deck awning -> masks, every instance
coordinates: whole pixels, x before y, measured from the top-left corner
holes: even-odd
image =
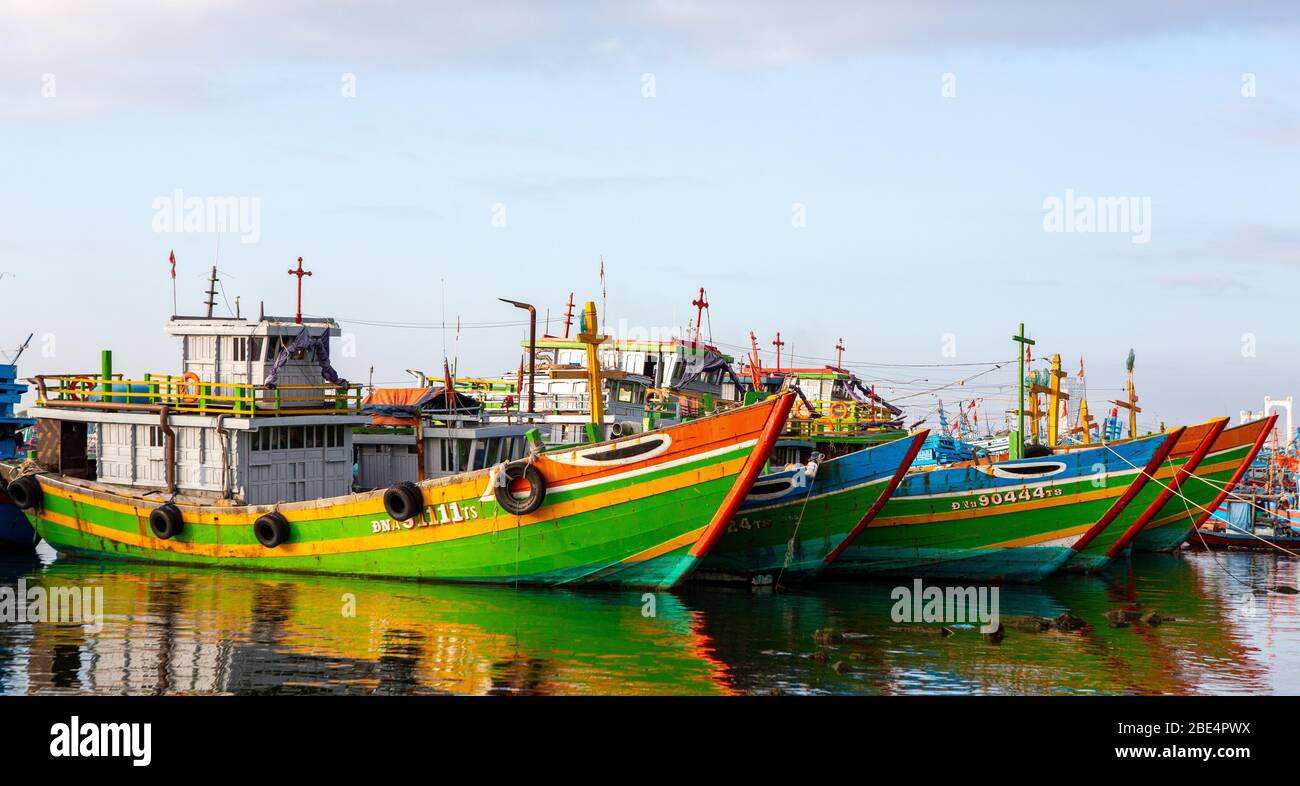
[[[422,412],[436,417],[477,417],[481,410],[481,403],[472,397],[455,391],[448,392],[445,387],[415,387],[411,388],[375,388],[362,402],[362,412],[371,415],[371,424],[378,426],[413,426]]]
[[[408,426],[415,425],[423,408],[433,399],[435,389],[431,387],[417,387],[413,388],[374,388],[362,402],[362,412],[370,415],[372,425],[381,426]]]

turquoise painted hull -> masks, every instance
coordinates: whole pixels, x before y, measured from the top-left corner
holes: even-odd
[[[1099,571],[1111,562],[1111,558],[1103,554],[1096,554],[1076,553],[1061,569],[1070,572],[1079,572],[1090,573]]]
[[[923,576],[930,579],[943,579],[998,582],[1031,583],[1040,581],[1063,567],[1075,552],[1067,546],[1055,547],[1042,546],[1033,548],[973,549],[961,551],[947,549],[865,548],[856,550],[853,562],[833,566],[834,575],[864,574],[908,578]]]
[[[1132,546],[1133,550],[1149,552],[1173,552],[1180,548],[1192,535],[1192,530],[1190,526],[1181,528],[1170,526],[1165,526],[1150,530],[1144,530],[1135,537]]]

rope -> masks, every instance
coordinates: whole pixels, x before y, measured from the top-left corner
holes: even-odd
[[[1192,507],[1212,515],[1213,511],[1189,499],[1181,493],[1181,489],[1173,489],[1168,485],[1146,472],[1144,468],[1138,467],[1108,445],[1104,445],[1111,453],[1165,490],[1170,491],[1184,503],[1186,515],[1190,516]],[[1295,553],[1252,532],[1241,531],[1280,551],[1294,557],[1300,558],[1300,554]],[[1258,507],[1249,501],[1238,497],[1237,501],[1245,502],[1253,507]],[[1204,479],[1200,480],[1215,488],[1214,484]],[[1229,492],[1230,496],[1236,497],[1235,493]],[[1201,537],[1202,546],[1205,542]],[[1196,477],[1193,473],[1192,477]]]
[[[774,585],[779,588],[781,580],[785,571],[793,558],[795,545],[803,518],[816,481],[816,474],[808,481],[808,489],[804,497],[792,536],[788,542],[784,562]],[[817,454],[824,459],[824,454]],[[817,461],[819,468],[821,461]]]
[[[10,482],[26,476],[40,474],[46,471],[36,462],[29,458],[24,458],[10,476]]]

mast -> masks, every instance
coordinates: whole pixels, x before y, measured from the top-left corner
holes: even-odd
[[[217,270],[216,265],[212,266],[209,281],[209,287],[207,291],[207,300],[205,301],[207,308],[206,315],[209,319],[213,317],[213,312],[215,300],[215,291],[217,280]]]
[[[601,441],[604,431],[603,388],[600,362],[597,347],[608,338],[600,334],[595,303],[587,300],[584,307],[583,319],[578,339],[587,346],[587,361],[588,369],[591,422],[588,430],[592,437],[591,441]]]
[[[302,282],[303,276],[311,276],[313,272],[304,270],[302,266],[302,257],[297,257],[297,269],[289,269],[288,274],[297,276],[297,306],[295,320],[295,324],[301,324],[301,302]]]
[[[573,292],[570,292],[568,298],[566,307],[565,322],[565,329],[564,338],[568,339],[570,336],[570,329],[573,319],[573,309],[574,307]]]
[[[1025,352],[1028,346],[1035,345],[1034,341],[1026,337],[1024,323],[1020,323],[1018,335],[1013,335],[1012,340],[1020,344],[1019,357],[1017,427],[1009,442],[1010,457],[1013,459],[1024,458],[1024,442],[1023,438],[1024,430],[1025,404]]]
[[[705,291],[702,286],[699,290],[699,295],[698,299],[692,301],[692,305],[697,306],[697,318],[695,324],[695,334],[694,343],[698,344],[701,336],[701,327],[703,310],[708,308],[709,304],[705,298]]]

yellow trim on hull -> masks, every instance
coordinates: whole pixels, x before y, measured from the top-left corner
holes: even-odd
[[[405,528],[353,537],[284,544],[274,549],[267,549],[258,544],[210,544],[164,540],[146,534],[149,510],[104,501],[48,486],[45,491],[73,501],[133,515],[137,520],[140,532],[133,533],[84,521],[50,511],[42,511],[40,515],[54,523],[113,541],[153,550],[213,557],[294,557],[375,551],[444,542],[485,535],[521,526],[528,526],[685,488],[710,480],[734,476],[741,470],[748,457],[742,457],[707,468],[713,478],[706,477],[702,471],[690,472],[545,506],[536,513],[521,517],[503,516],[450,524]],[[389,520],[381,505],[376,508],[367,507],[358,512],[324,517],[335,518],[373,513]],[[674,538],[664,552],[680,547],[679,539],[689,543],[699,538],[700,530]],[[356,502],[327,508],[332,511],[352,509]],[[199,523],[218,524],[204,520],[206,516],[200,514]],[[302,520],[286,515],[291,524]],[[234,523],[222,520],[220,526]],[[410,537],[397,537],[406,532]]]

